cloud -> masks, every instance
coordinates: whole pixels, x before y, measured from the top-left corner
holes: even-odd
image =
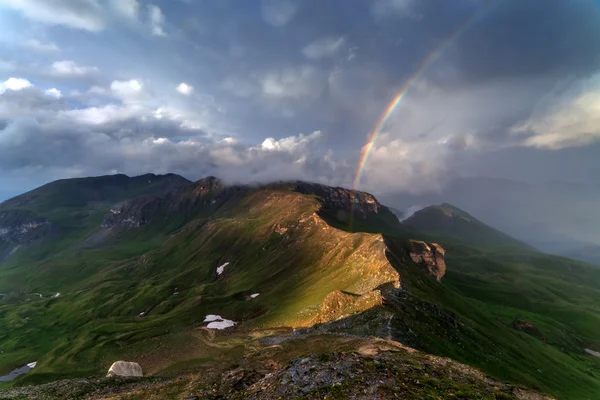
[[[263,19],[269,24],[276,27],[284,26],[292,20],[297,11],[297,4],[289,0],[262,0],[261,2]]]
[[[22,43],[24,46],[29,48],[37,52],[46,53],[59,52],[60,48],[56,44],[52,42],[41,42],[35,39],[29,39]]]
[[[518,135],[527,135],[522,144],[526,146],[544,149],[557,150],[572,147],[584,146],[600,140],[600,72],[591,77],[576,81],[558,93],[551,93],[545,101],[539,104],[530,117],[525,121],[512,127],[512,133]]]
[[[304,56],[310,59],[318,59],[332,56],[336,54],[339,50],[344,41],[344,37],[328,37],[326,38],[320,39],[310,44],[303,48],[302,52]]]
[[[317,97],[322,89],[321,84],[323,77],[317,69],[309,65],[303,65],[296,67],[286,67],[268,72],[264,74],[258,79],[264,96],[275,99],[288,98],[296,99],[309,97],[310,98]]]
[[[155,5],[151,4],[148,7],[149,17],[151,29],[152,34],[156,36],[167,36],[167,35],[164,29],[165,18],[163,13],[159,7]]]
[[[62,95],[61,91],[55,88],[53,88],[45,90],[45,94],[52,96],[58,99],[59,99],[63,96]]]
[[[96,0],[80,0],[76,1],[68,0],[1,0],[0,5],[11,8],[20,12],[27,18],[31,20],[51,25],[61,25],[73,28],[95,32],[99,31],[105,28],[106,23],[104,13],[100,3]]]
[[[176,88],[177,92],[178,92],[183,95],[187,96],[191,95],[194,89],[193,86],[187,84],[182,82]]]
[[[1,83],[0,84],[0,94],[2,94],[8,90],[17,91],[21,90],[25,88],[32,87],[32,83],[27,80],[22,78],[14,78],[12,77],[7,80]]]
[[[137,19],[139,13],[140,5],[137,0],[110,0],[110,4],[113,9],[120,15],[133,20]]]
[[[324,149],[323,134],[318,131],[305,135],[299,134],[277,139],[272,137],[249,143],[230,137],[213,137],[185,123],[186,113],[173,109],[152,110],[135,104],[106,104],[98,106],[79,105],[76,109],[70,108],[71,102],[48,94],[22,82],[10,81],[11,88],[24,87],[19,91],[8,91],[0,97],[0,119],[7,121],[0,129],[0,171],[6,175],[22,174],[44,180],[122,172],[131,174],[175,172],[194,179],[209,175],[216,175],[230,182],[261,182],[282,179],[301,179],[333,184],[344,184],[340,177],[346,177],[347,164],[336,160],[332,152]],[[127,81],[116,81],[111,90],[127,100],[132,92],[143,91],[143,86]]]
[[[143,84],[141,81],[134,79],[127,81],[120,81],[116,80],[112,82],[110,87],[112,92],[116,98],[120,99],[124,103],[133,103],[140,100],[144,97],[143,88]]]
[[[82,77],[91,75],[95,74],[99,72],[99,68],[92,66],[84,66],[78,65],[75,61],[69,60],[63,60],[54,62],[51,67],[51,73],[56,76],[69,77]]]

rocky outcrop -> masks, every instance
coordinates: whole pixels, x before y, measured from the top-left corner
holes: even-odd
[[[445,251],[441,246],[435,243],[428,243],[421,241],[409,240],[407,245],[408,249],[408,253],[413,262],[423,267],[428,275],[435,277],[439,282],[444,275],[446,270],[445,258],[444,260]]]
[[[531,322],[523,320],[515,320],[513,323],[513,327],[518,330],[520,330],[530,335],[540,338],[544,338],[544,334]]]
[[[313,324],[319,323],[323,323],[336,320],[351,314],[364,311],[383,303],[383,298],[381,292],[377,290],[361,295],[354,295],[337,290],[327,295],[323,302],[319,312],[314,319]]]
[[[13,210],[0,212],[0,240],[9,243],[14,244],[25,245],[48,236],[56,231],[57,227],[48,220],[44,218],[38,217],[29,211]]]
[[[322,202],[325,208],[336,210],[353,211],[354,215],[362,218],[366,218],[370,215],[378,213],[382,206],[373,195],[363,192],[346,189],[339,187],[331,187],[324,185],[300,182],[296,184],[294,190],[300,193],[318,196]]]
[[[113,377],[117,376],[128,377],[143,377],[142,367],[137,363],[133,362],[119,361],[115,361],[111,366],[107,374],[107,377]]]
[[[216,208],[227,196],[240,190],[239,186],[226,188],[222,181],[214,177],[206,177],[184,188],[179,188],[162,196],[144,196],[131,200],[112,209],[103,219],[101,227],[106,229],[116,227],[129,229],[143,226],[161,217],[168,217],[172,215],[190,215],[204,207],[208,206]]]

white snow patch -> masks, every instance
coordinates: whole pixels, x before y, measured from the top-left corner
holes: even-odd
[[[51,297],[53,298],[58,298],[61,294],[62,293],[58,292]]]
[[[145,315],[145,312],[140,312],[139,315],[140,317]]]
[[[587,349],[583,350],[588,354],[598,357],[600,357],[600,352],[593,351],[593,350],[585,348]]]
[[[37,363],[37,361],[29,363],[28,362],[27,367],[28,367],[32,369],[36,367]]]
[[[249,296],[254,299],[255,298],[259,296],[261,294],[259,293],[255,293]]]
[[[218,321],[212,322],[207,325],[207,328],[212,329],[217,329],[221,330],[235,326],[235,322],[230,320],[221,320],[223,321]]]
[[[211,322],[224,319],[220,316],[218,315],[214,315],[210,314],[206,316],[203,322]]]
[[[227,262],[217,268],[216,273],[217,271],[217,275],[221,275],[224,271],[226,266],[227,266],[231,263],[229,262]]]
[[[209,323],[206,328],[213,329],[218,329],[220,330],[232,327],[236,324],[235,322],[230,320],[224,319],[221,317],[222,316],[209,314],[205,318],[204,322],[209,322]]]

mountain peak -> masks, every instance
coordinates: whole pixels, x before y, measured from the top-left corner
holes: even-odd
[[[487,247],[510,247],[531,250],[532,248],[524,243],[505,234],[485,224],[459,208],[448,203],[443,203],[439,205],[430,206],[416,212],[411,216],[402,222],[402,224],[415,228],[424,232],[438,236],[449,236],[469,244]]]

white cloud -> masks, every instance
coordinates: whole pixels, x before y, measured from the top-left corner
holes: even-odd
[[[177,92],[178,92],[183,95],[187,96],[191,95],[194,89],[193,86],[187,84],[182,82],[176,88]]]
[[[8,90],[17,91],[34,86],[27,79],[10,77],[7,81],[0,83],[0,94],[2,94]]]
[[[71,60],[63,60],[54,62],[51,67],[51,71],[53,75],[68,77],[66,76],[76,77],[80,77],[92,75],[99,72],[99,68],[92,66],[80,66],[75,62]]]
[[[261,2],[263,19],[268,23],[276,27],[280,27],[285,25],[291,21],[297,12],[297,4],[296,4],[290,0],[262,0]]]
[[[111,104],[98,107],[93,107],[78,109],[67,110],[62,112],[61,115],[74,122],[86,125],[98,125],[122,121],[132,118],[136,115],[136,111],[130,108]]]
[[[55,99],[59,99],[63,96],[62,95],[61,91],[55,88],[53,88],[45,90],[45,94],[57,98]]]
[[[167,36],[167,35],[164,29],[165,17],[161,10],[158,6],[150,4],[148,7],[151,30],[152,34],[156,36]]]
[[[110,4],[113,9],[119,14],[127,18],[135,20],[138,17],[140,6],[139,2],[136,0],[110,0]]]
[[[318,40],[306,46],[302,51],[304,56],[310,59],[318,59],[335,55],[338,52],[344,41],[344,37],[326,37]]]
[[[92,94],[102,95],[106,95],[107,94],[107,90],[105,88],[95,85],[88,89],[87,93]]]
[[[141,99],[144,95],[143,90],[143,84],[139,80],[134,79],[127,81],[120,81],[116,80],[111,83],[111,89],[112,93],[124,103],[132,103],[137,101]]]
[[[259,79],[263,95],[269,98],[289,98],[296,99],[308,97],[313,98],[318,96],[322,89],[321,84],[322,78],[316,68],[307,65],[296,67],[288,67],[266,73]]]
[[[22,43],[24,46],[29,48],[35,51],[44,53],[55,52],[59,52],[60,48],[56,44],[52,42],[41,42],[35,39],[29,39]]]
[[[318,139],[322,136],[321,131],[315,131],[309,135],[299,134],[301,135],[288,137],[277,140],[273,138],[267,138],[261,143],[260,149],[264,151],[277,151],[292,152],[300,147]]]
[[[105,28],[105,17],[104,12],[100,4],[97,0],[55,0],[51,1],[45,0],[0,0],[0,4],[18,11],[31,20],[51,25],[61,25],[73,28],[96,32]]]
[[[512,133],[516,135],[530,135],[521,143],[526,146],[554,150],[566,148],[583,146],[600,140],[600,72],[593,77],[575,82],[565,91],[559,94],[553,94],[544,102],[540,103],[528,120],[513,127]]]

